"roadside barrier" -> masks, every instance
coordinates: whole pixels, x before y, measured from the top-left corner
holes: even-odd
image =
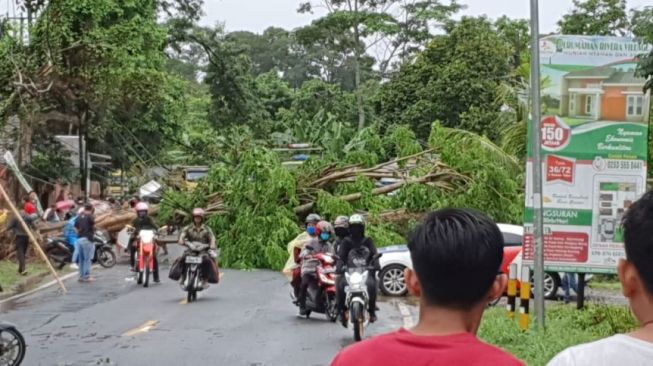
[[[520,288],[520,310],[519,325],[522,330],[528,330],[530,321],[529,308],[529,303],[531,295],[530,271],[530,267],[524,266],[522,268]]]
[[[517,274],[518,276],[517,270],[518,268],[516,263],[512,263],[509,268],[509,276],[507,292],[508,303],[507,307],[508,311],[508,315],[511,320],[514,320],[515,314],[516,305],[517,287]]]

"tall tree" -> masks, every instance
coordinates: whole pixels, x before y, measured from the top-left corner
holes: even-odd
[[[648,43],[653,43],[653,6],[648,6],[641,9],[635,9],[631,10],[630,29],[632,33],[635,37],[640,37],[647,40]]]
[[[570,13],[563,16],[562,20],[558,22],[562,34],[581,35],[624,36],[628,34],[629,25],[629,21],[627,13],[626,0],[573,0],[574,7]]]
[[[419,137],[424,138],[428,135],[432,121],[440,120],[446,127],[461,128],[495,137],[497,129],[493,125],[500,111],[501,105],[497,99],[499,87],[503,81],[513,77],[510,61],[512,53],[510,45],[500,37],[493,25],[486,18],[473,18],[463,17],[460,22],[449,22],[445,28],[447,34],[436,37],[423,52],[418,55],[414,63],[403,65],[399,72],[387,83],[383,85],[377,106],[378,113],[387,123],[406,124],[411,126]]]
[[[364,97],[361,89],[362,81],[362,62],[367,50],[385,36],[398,33],[400,28],[396,20],[387,11],[394,1],[387,0],[321,0],[315,3],[308,2],[300,4],[299,13],[311,12],[314,6],[322,6],[328,10],[328,14],[312,23],[309,29],[313,31],[313,41],[326,43],[335,51],[347,55],[351,55],[354,66],[354,81],[357,100],[358,118],[358,129],[363,129],[366,124],[366,117],[364,105]],[[373,39],[366,44],[365,39]]]
[[[404,61],[408,61],[418,52],[424,49],[433,37],[435,29],[439,29],[455,13],[464,8],[454,0],[446,4],[439,0],[404,0],[400,1],[390,1],[391,5],[387,12],[393,16],[400,28],[399,32],[387,35],[376,49],[375,56],[379,64],[379,72],[384,77],[388,76],[393,65],[397,65]]]
[[[20,44],[21,40],[3,39],[0,52],[0,70],[10,71],[2,75],[4,85],[11,85],[11,89],[4,90],[10,95],[2,111],[4,115],[18,113],[31,128],[45,130],[44,139],[55,134],[68,134],[73,130],[86,137],[91,150],[98,152],[112,151],[115,158],[120,159],[128,155],[156,155],[161,139],[175,131],[174,123],[180,114],[173,116],[174,104],[181,99],[174,79],[165,73],[163,52],[166,42],[166,29],[157,24],[159,13],[158,2],[150,0],[119,1],[107,0],[100,7],[96,1],[62,0],[45,2],[34,12],[39,14],[33,26],[29,47]],[[145,148],[141,142],[144,136],[153,143]],[[120,150],[134,149],[128,154]]]
[[[529,55],[530,35],[530,30],[528,21],[524,19],[511,19],[506,16],[503,16],[496,20],[495,24],[494,24],[500,38],[501,38],[507,43],[511,45],[513,51],[512,66],[515,69],[523,65],[524,59],[528,59]]]

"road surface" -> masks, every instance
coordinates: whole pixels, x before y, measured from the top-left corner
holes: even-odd
[[[70,292],[64,296],[54,287],[12,302],[1,304],[2,319],[14,323],[25,336],[28,344],[24,365],[181,365],[195,363],[201,364],[261,366],[307,366],[327,365],[341,348],[352,343],[352,332],[339,325],[328,322],[322,314],[317,314],[308,319],[297,318],[297,309],[290,303],[288,282],[280,273],[268,271],[245,271],[225,270],[221,283],[200,294],[196,303],[185,304],[185,295],[177,284],[167,278],[168,264],[161,263],[162,283],[148,288],[137,286],[131,278],[126,265],[120,264],[109,270],[98,269],[94,274],[97,282],[90,284],[76,282],[76,277],[65,282]],[[368,328],[368,335],[394,330],[401,326],[406,316],[404,308],[399,311],[398,301],[380,302],[379,321]]]

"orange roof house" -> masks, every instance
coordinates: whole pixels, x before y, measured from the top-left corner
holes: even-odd
[[[589,69],[571,72],[565,75],[562,80],[560,116],[600,121],[614,121],[647,122],[649,111],[648,104],[650,96],[642,92],[646,79],[634,76],[636,63],[632,61],[627,61]]]

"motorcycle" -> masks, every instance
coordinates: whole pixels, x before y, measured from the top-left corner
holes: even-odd
[[[317,253],[313,259],[318,260],[320,264],[317,268],[317,281],[313,281],[308,287],[306,297],[306,318],[309,319],[311,312],[325,314],[329,321],[334,322],[338,319],[335,279],[335,260],[334,255],[327,253]],[[299,307],[299,303],[292,291],[290,295],[294,303]]]
[[[202,276],[201,265],[209,247],[209,244],[200,242],[188,241],[183,244],[188,248],[185,253],[185,259],[186,271],[181,286],[187,293],[187,302],[190,303],[197,300],[197,292],[204,290],[203,283],[204,279]],[[216,258],[218,253],[213,253]]]
[[[153,230],[141,230],[136,241],[137,250],[136,253],[136,260],[138,273],[137,274],[137,284],[143,284],[144,287],[149,287],[149,279],[154,270],[154,255],[157,249],[156,236],[156,232]]]
[[[345,268],[345,278],[346,282],[345,291],[345,303],[348,310],[348,327],[353,327],[354,341],[360,341],[364,336],[365,329],[369,323],[369,318],[367,310],[369,302],[369,298],[367,286],[367,280],[371,271],[375,270],[373,265],[367,266],[367,260],[354,258],[352,267]],[[374,263],[383,254],[379,253],[373,257],[371,262]]]
[[[25,355],[26,349],[26,345],[25,340],[21,333],[17,330],[15,326],[9,323],[0,322],[0,365],[17,366],[21,364]]]
[[[62,269],[66,264],[71,263],[74,250],[74,247],[68,243],[66,239],[61,237],[52,237],[47,239],[46,249],[46,253],[51,262],[59,269]],[[110,268],[116,265],[116,257],[111,244],[104,234],[103,232],[97,231],[94,236],[93,242],[95,247],[94,257],[92,261],[94,263],[98,263],[105,268]]]

